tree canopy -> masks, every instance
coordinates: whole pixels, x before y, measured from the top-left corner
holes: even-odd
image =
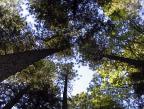
[[[57,107],[61,105],[61,100],[59,90],[62,90],[59,85],[55,85],[55,81],[51,79],[61,79],[64,83],[63,95],[64,93],[63,101],[67,104],[63,105],[63,109],[67,109],[67,107],[74,108],[88,109],[95,108],[104,108],[108,109],[113,108],[115,109],[129,107],[126,105],[130,105],[130,102],[124,103],[129,100],[135,104],[132,107],[136,106],[140,108],[143,108],[144,80],[144,29],[144,22],[143,15],[141,15],[143,7],[142,0],[31,0],[27,1],[19,0],[0,0],[0,55],[0,80],[4,86],[7,81],[12,90],[16,90],[11,86],[11,82],[17,86],[20,91],[15,93],[17,100],[13,97],[15,99],[5,103],[3,107],[8,108],[5,106],[11,107],[15,105],[20,108],[23,107],[27,107],[29,103],[33,105],[27,108],[34,108],[37,106],[40,108],[50,108],[49,105],[44,105],[51,103],[52,98],[57,101],[53,104]],[[67,90],[68,82],[73,79],[76,75],[73,69],[74,64],[73,59],[78,63],[81,63],[88,66],[96,72],[86,93],[82,93],[72,98],[71,103],[67,96]],[[27,24],[27,16],[23,17],[21,16],[22,8],[22,4],[27,7],[28,14],[29,16],[33,15],[35,19],[34,29],[33,27]],[[64,64],[63,58],[72,64]],[[22,85],[23,86],[18,86],[18,79]],[[36,87],[40,87],[35,90],[30,90]],[[60,66],[55,71],[54,70],[56,66]],[[57,64],[60,60],[62,63]],[[25,87],[24,90],[20,87]],[[46,98],[51,98],[51,100],[45,98],[46,95]],[[56,75],[60,77],[55,78]],[[40,95],[35,95],[40,93]],[[49,60],[54,62],[47,61]],[[28,73],[28,75],[24,74]]]

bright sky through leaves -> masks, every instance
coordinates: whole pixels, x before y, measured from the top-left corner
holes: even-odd
[[[75,69],[78,70],[78,74],[82,76],[81,77],[75,81],[73,83],[73,88],[72,95],[76,95],[78,93],[82,93],[80,92],[86,91],[86,90],[88,86],[90,81],[91,81],[92,77],[95,72],[91,71],[88,67],[89,66],[80,66],[82,67],[75,66]],[[22,5],[23,10],[22,15],[23,13],[23,16],[27,16],[27,22],[29,23],[27,24],[30,24],[34,30],[34,24],[35,24],[34,20],[34,16],[30,15],[29,14],[29,12],[25,9],[27,8],[26,5]],[[141,0],[141,4],[142,8],[140,9],[139,13],[142,19],[144,20],[144,0]],[[104,13],[102,12],[104,11],[100,11],[100,14]],[[26,15],[28,15],[30,16],[28,16]]]
[[[94,73],[93,71],[88,68],[88,66],[82,66],[78,67],[78,65],[75,65],[75,69],[78,71],[78,75],[80,75],[79,79],[75,79],[77,80],[73,81],[72,86],[73,84],[73,89],[71,95],[75,95],[82,92],[86,92],[87,88],[88,87]],[[34,29],[34,23],[35,25],[34,16],[30,15],[28,11],[26,9],[27,7],[24,3],[22,6],[23,11],[22,14],[24,16],[22,17],[27,16],[26,19],[27,23],[28,21],[29,26],[33,27],[31,28]],[[102,14],[102,11],[101,12]]]
[[[93,74],[96,72],[94,72],[87,67],[89,66],[80,66],[82,67],[75,66],[75,67],[78,71],[78,73],[81,77],[77,80],[73,82],[73,88],[72,95],[75,95],[82,92],[86,92],[87,87],[89,86],[89,82],[90,82],[93,76]]]

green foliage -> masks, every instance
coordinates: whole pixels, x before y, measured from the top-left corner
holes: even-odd
[[[97,0],[97,2],[100,6],[104,6],[109,4],[113,1],[111,0]]]
[[[117,101],[122,100],[129,98],[129,93],[134,90],[140,97],[143,93],[143,66],[131,66],[130,62],[126,61],[123,64],[122,58],[118,60],[111,58],[107,59],[106,55],[110,55],[132,59],[136,61],[143,61],[144,53],[144,49],[143,24],[139,21],[138,16],[139,2],[136,0],[97,0],[97,3],[101,6],[106,16],[99,14],[98,7],[95,1],[91,0],[84,0],[79,1],[75,0],[70,2],[63,0],[30,0],[29,8],[30,13],[35,15],[37,23],[44,25],[43,29],[46,31],[52,31],[52,35],[46,32],[46,37],[42,40],[44,48],[57,48],[66,46],[69,48],[76,48],[74,49],[69,49],[64,52],[60,53],[59,56],[67,57],[74,54],[76,51],[80,56],[80,61],[90,64],[93,69],[97,68],[97,73],[100,78],[94,77],[93,81],[94,85],[92,83],[88,92],[75,96],[70,104],[72,108],[90,109],[93,108],[95,109],[100,108],[109,109],[111,108],[116,109],[121,108]],[[20,16],[16,8],[17,0],[8,1],[0,0],[0,31],[1,35],[0,40],[0,53],[4,54],[28,50],[35,48],[36,40],[33,36],[35,35],[26,28],[26,23]],[[25,83],[31,85],[31,91],[35,91],[32,89],[38,89],[37,95],[38,92],[44,93],[41,89],[45,88],[44,91],[51,87],[55,90],[54,80],[57,75],[60,83],[64,83],[65,76],[68,75],[68,83],[77,75],[73,68],[73,63],[68,64],[64,64],[60,63],[57,69],[54,63],[49,61],[43,60],[45,61],[40,61],[30,66],[26,69],[16,75],[16,79]],[[36,25],[38,29],[42,27]],[[41,34],[38,38],[43,38]],[[56,71],[59,73],[56,75]],[[116,94],[117,91],[120,94]],[[70,15],[74,15],[73,17]]]
[[[100,92],[98,88],[95,88],[97,89],[91,90],[91,91],[86,93],[82,92],[81,94],[77,94],[76,96],[72,97],[72,99],[69,105],[70,105],[70,109],[73,109],[77,108],[82,109],[100,109],[98,108],[107,109],[122,109],[116,102],[112,100],[112,99],[109,95],[103,94]]]
[[[57,78],[58,78],[57,82],[61,85],[63,86],[65,81],[65,76],[67,76],[68,86],[69,89],[70,87],[71,81],[76,77],[78,76],[77,72],[74,68],[74,64],[72,63],[58,63],[57,66]]]
[[[136,9],[139,8],[140,5],[138,0],[106,0],[108,1],[104,0],[103,1],[102,3],[97,2],[103,7],[105,14],[106,12],[107,17],[108,16],[113,20],[119,21],[120,20],[128,19],[129,15],[133,15],[137,14],[137,13]]]
[[[0,2],[0,31],[1,35],[0,40],[0,54],[8,54],[10,53],[23,51],[32,49],[35,45],[34,41],[35,41],[32,34],[27,27],[26,22],[23,18],[22,19],[18,10],[19,5],[18,5],[20,1],[16,0],[9,0],[5,1],[3,0],[1,1]]]
[[[55,78],[56,80],[56,67],[54,63],[50,61],[46,60],[42,60],[35,63],[36,64],[31,65],[26,69],[25,69],[21,72],[16,75],[16,76],[18,79],[18,81],[23,82],[29,85],[31,85],[32,89],[41,89],[42,87],[47,85],[49,87],[53,87],[54,83]]]
[[[58,86],[54,83],[56,79],[56,67],[55,63],[52,62],[47,60],[40,60],[22,71],[22,72],[17,73],[16,75],[11,77],[8,79],[7,80],[7,84],[14,86],[12,87],[17,87],[17,89],[11,89],[13,92],[11,97],[11,93],[8,97],[9,97],[12,99],[7,101],[8,103],[6,104],[10,104],[10,107],[13,107],[15,104],[15,107],[24,109],[27,108],[45,108],[47,109],[56,107],[56,108],[60,106],[60,90]],[[19,91],[14,91],[17,90]]]
[[[49,28],[54,29],[55,27],[58,28],[62,28],[60,29],[67,27],[68,21],[67,21],[68,19],[67,10],[64,4],[59,0],[52,0],[54,1],[48,0],[41,0],[37,1],[35,0],[31,0],[30,3],[30,12],[34,13],[38,19],[42,20],[43,21],[45,26]]]
[[[87,94],[83,92],[82,93],[75,95],[77,96],[72,97],[70,102],[69,103],[69,108],[72,109],[78,108],[81,109],[88,109],[88,104],[90,103],[88,99],[87,98]]]

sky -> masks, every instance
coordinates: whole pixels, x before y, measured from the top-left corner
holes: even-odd
[[[88,66],[80,66],[80,69],[77,64],[76,66],[75,64],[75,69],[79,70],[78,71],[79,76],[80,74],[80,78],[72,83],[73,87],[73,91],[72,91],[71,95],[75,95],[81,93],[82,92],[86,92],[87,87],[88,89],[89,84],[92,79],[93,75],[95,72],[91,70],[90,70]]]
[[[144,0],[140,0],[142,1],[140,2],[142,7],[141,8],[139,12],[139,14],[144,21]]]
[[[77,72],[79,76],[77,76],[79,77],[74,80],[76,81],[72,81],[72,87],[73,85],[72,89],[74,90],[72,90],[70,95],[71,95],[73,96],[82,92],[86,92],[87,89],[91,80],[93,75],[95,72],[89,69],[88,66],[76,65],[75,64],[74,69],[78,70],[77,71],[79,72]],[[30,15],[29,14],[29,12],[25,9],[27,8],[26,5],[22,5],[23,10],[22,15],[23,13],[23,16],[27,16],[27,19],[26,20],[28,23],[29,24],[33,27],[34,30],[34,24],[35,24],[34,20],[34,16]],[[30,16],[28,16],[26,15],[28,15]]]
[[[73,95],[73,96],[82,92],[86,92],[87,89],[92,78],[94,73],[97,73],[93,71],[88,68],[88,66],[82,66],[81,64],[79,68],[78,65],[75,65],[75,69],[79,72],[76,72],[80,75],[79,79],[76,79],[76,80],[72,82],[73,88],[72,92],[71,90],[71,95]],[[34,16],[31,15],[29,16],[26,15],[30,14],[28,12],[26,9],[26,6],[25,5],[21,6],[23,7],[23,16],[26,16],[27,16],[27,22],[34,28],[34,24],[35,24],[34,20]],[[141,0],[141,4],[142,8],[140,9],[139,14],[141,17],[143,21],[144,19],[144,0]],[[16,109],[14,106],[13,109]]]
[[[83,76],[78,80],[74,82],[73,83],[73,88],[72,95],[75,95],[84,91],[86,91],[87,87],[88,87],[90,82],[92,79],[94,73],[97,73],[93,71],[88,68],[88,66],[81,66],[79,69],[78,66],[76,66],[74,67],[78,70],[78,74]],[[143,21],[144,19],[144,0],[139,0],[142,2],[140,2],[142,7],[141,8],[139,12],[139,14]]]
[[[78,77],[80,78],[72,82],[73,88],[72,93],[71,91],[71,95],[75,95],[84,91],[85,93],[87,89],[92,78],[94,73],[97,73],[93,71],[88,68],[88,66],[82,66],[81,64],[79,68],[78,65],[76,65],[74,66],[77,71],[78,71],[77,73],[82,76]],[[27,15],[30,13],[26,10],[26,5],[23,5],[22,8],[23,8],[23,12],[22,12],[25,17],[26,15],[27,17],[27,21],[29,25],[30,24],[33,28],[34,26],[34,22],[35,24],[34,20],[34,16],[30,15],[28,17]],[[144,21],[144,0],[141,0],[141,4],[142,8],[140,9],[139,14]]]

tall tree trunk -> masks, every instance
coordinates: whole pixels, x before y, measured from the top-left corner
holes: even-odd
[[[67,87],[68,79],[68,75],[66,73],[65,78],[64,85],[63,98],[62,105],[62,109],[67,109],[68,108],[67,105]]]
[[[46,56],[51,55],[57,52],[59,52],[65,49],[63,46],[62,48],[56,49],[44,49],[34,50],[22,52],[10,54],[4,55],[0,55],[0,82],[4,80],[10,76],[16,74],[14,73],[19,72],[35,62],[40,60],[41,59],[45,58]]]
[[[30,87],[28,85],[27,87],[18,92],[15,96],[16,97],[11,98],[9,102],[2,108],[5,109],[11,109],[15,104],[19,102],[19,101],[23,96],[23,95],[27,93]]]
[[[46,49],[34,50],[28,51],[17,53],[9,54],[5,55],[1,55],[0,58],[0,82],[4,80],[10,76],[16,74],[14,73],[19,72],[35,62],[46,57],[46,56],[51,55],[57,52],[59,52],[65,49],[65,47],[62,47],[58,49]],[[114,60],[122,62],[127,63],[130,65],[132,65],[136,67],[143,67],[144,65],[144,60],[138,60],[127,58],[117,56],[113,55],[104,55],[102,56],[111,59],[109,60]]]
[[[136,67],[140,68],[144,66],[144,60],[137,60],[123,57],[112,55],[104,55],[102,56],[111,60],[114,60],[126,63],[130,65],[132,65]]]

